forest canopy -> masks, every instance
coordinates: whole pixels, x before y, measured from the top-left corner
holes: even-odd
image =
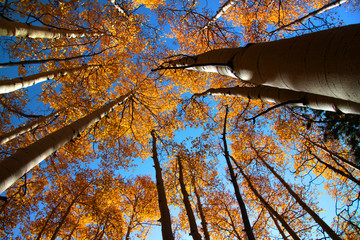
[[[0,2],[0,126],[0,239],[160,239],[267,239],[356,239],[360,234],[360,215],[358,210],[360,202],[360,82],[360,24],[349,24],[343,18],[344,14],[360,16],[356,1],[301,0],[221,1],[159,0],[98,0],[94,1],[72,0],[9,0]],[[332,199],[324,204],[323,198]]]

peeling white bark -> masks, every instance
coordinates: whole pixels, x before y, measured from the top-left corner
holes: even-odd
[[[122,103],[128,98],[130,94],[126,94],[107,104],[97,110],[74,122],[50,134],[30,145],[22,149],[20,149],[12,155],[0,161],[0,194],[4,191],[30,170],[37,165],[47,157],[64,145],[74,138],[76,138],[83,131],[95,123],[99,121],[116,107]]]
[[[211,72],[215,72],[232,77],[237,77],[242,80],[251,82],[257,85],[269,86],[273,87],[314,94],[360,103],[360,24],[355,24],[304,35],[293,38],[264,43],[257,43],[249,45],[245,47],[213,50],[193,57],[186,57],[176,60],[168,62],[171,68],[184,68],[192,70]]]

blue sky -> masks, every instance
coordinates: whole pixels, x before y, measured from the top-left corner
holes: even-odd
[[[346,25],[360,22],[360,11],[353,12],[346,10],[345,7],[337,7],[331,12],[337,12],[341,17],[344,21]],[[29,107],[34,113],[38,113],[42,114],[43,109],[47,109],[42,104],[36,101],[38,93],[41,91],[40,85],[29,88],[29,97],[32,101]],[[123,172],[124,175],[133,176],[137,175],[138,173],[149,174],[154,175],[154,168],[152,167],[153,163],[151,158],[146,159],[144,163],[139,163],[139,166],[134,173],[130,171]],[[334,203],[328,196],[325,195],[320,199],[321,207],[328,211],[324,215],[326,221],[330,222],[335,214]],[[10,69],[0,69],[0,75],[11,77],[17,76],[17,71],[15,67]],[[161,238],[160,227],[156,227],[148,239],[156,239],[156,240]],[[190,130],[183,132],[179,133],[177,137],[178,140],[184,139],[189,135],[194,136],[194,130]],[[216,12],[220,5],[219,2],[213,1],[207,1],[208,6],[212,8]],[[0,56],[1,62],[8,62],[8,55],[0,50]],[[192,239],[188,236],[183,239]],[[21,121],[21,119],[13,119],[16,121]]]

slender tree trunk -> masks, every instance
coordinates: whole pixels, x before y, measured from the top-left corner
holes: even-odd
[[[308,107],[313,109],[331,111],[335,112],[340,111],[344,113],[351,114],[360,114],[360,104],[358,103],[335,98],[302,92],[298,92],[286,89],[283,89],[265,86],[248,87],[244,87],[236,86],[237,87],[221,88],[212,88],[202,93],[194,94],[193,97],[202,97],[210,95],[215,96],[221,95],[226,96],[241,97],[245,97],[251,99],[260,99],[269,102],[274,102],[280,104],[287,104],[295,106]]]
[[[44,117],[43,115],[39,115],[29,114],[25,113],[18,109],[13,108],[15,107],[10,106],[1,99],[0,100],[0,104],[9,111],[16,114],[22,116],[20,117],[31,118],[40,118]]]
[[[324,165],[328,168],[332,170],[334,172],[352,181],[358,185],[360,185],[360,181],[354,177],[354,176],[344,172],[336,168],[320,159],[318,156],[313,153],[310,152],[311,155],[319,162]]]
[[[91,67],[90,66],[86,66],[82,66],[74,68],[66,69],[62,69],[40,73],[24,77],[21,77],[8,80],[0,80],[0,94],[2,94],[12,92],[17,90],[23,88],[29,87],[41,82],[57,77],[71,73],[75,71],[79,71]]]
[[[46,27],[33,26],[26,23],[16,22],[9,21],[2,18],[0,18],[0,36],[18,37],[41,38],[55,39],[56,38],[76,38],[95,35],[85,31],[73,30],[68,30],[50,29]]]
[[[325,151],[331,155],[334,156],[345,163],[349,166],[355,169],[360,170],[360,167],[356,165],[356,164],[341,156],[335,152],[334,152],[330,150],[326,147],[320,144],[313,141],[309,138],[305,136],[303,136],[307,142],[308,142],[321,149]]]
[[[33,64],[41,64],[51,62],[62,62],[77,59],[81,58],[90,57],[94,56],[99,55],[104,52],[114,47],[115,46],[110,46],[98,52],[88,54],[84,54],[76,56],[63,58],[53,58],[45,59],[31,60],[27,60],[15,62],[0,63],[0,68],[16,66],[19,66]]]
[[[273,221],[280,234],[284,240],[288,240],[288,239],[284,232],[281,228],[281,227],[278,222],[274,215],[269,211],[269,214]]]
[[[161,67],[153,70],[168,69],[177,69],[182,68],[193,70],[208,72],[215,72],[220,74],[238,78],[255,84],[326,96],[345,100],[360,103],[360,83],[358,80],[360,77],[360,44],[360,24],[356,24],[308,34],[287,39],[270,42],[249,44],[245,47],[213,50],[199,55],[183,58],[165,63]]]
[[[77,228],[81,219],[81,218],[80,216],[77,220],[76,224],[74,226],[68,236],[68,240],[72,240],[72,236],[75,231]]]
[[[117,10],[120,14],[126,18],[130,17],[128,15],[122,7],[118,4],[116,0],[109,0]]]
[[[230,160],[229,153],[226,140],[226,127],[228,111],[228,107],[226,107],[226,111],[225,115],[223,131],[222,138],[224,146],[224,153],[228,168],[230,173],[231,181],[233,185],[236,197],[241,211],[243,223],[244,223],[245,231],[249,240],[255,240],[255,239],[250,222],[248,216],[245,204],[241,196],[239,188],[235,174]]]
[[[59,111],[57,111],[53,113],[43,117],[35,121],[29,123],[21,127],[19,127],[11,131],[0,136],[0,143],[1,145],[6,143],[11,140],[25,133],[29,132],[34,129],[38,127],[39,125],[52,118],[59,115]]]
[[[347,2],[349,0],[338,0],[331,2],[316,10],[311,12],[308,14],[302,17],[287,24],[282,26],[271,32],[271,34],[277,31],[287,28],[291,26],[302,22],[313,17],[322,13],[330,10],[335,7],[339,6],[342,4]]]
[[[183,167],[181,161],[180,156],[177,156],[177,159],[179,167],[179,181],[181,190],[183,197],[183,203],[184,203],[187,214],[191,232],[190,234],[194,240],[201,240],[201,236],[198,230],[195,217],[191,205],[184,181],[183,171]]]
[[[242,168],[238,165],[237,166],[239,171],[244,178],[248,184],[249,187],[254,194],[260,201],[268,211],[272,214],[280,221],[283,226],[292,237],[295,240],[300,240],[300,239],[294,231],[287,223],[282,216],[278,213],[276,211],[261,195],[254,187],[252,184],[250,179],[249,178],[245,173]],[[236,162],[234,158],[231,156],[230,156],[233,160],[235,162]]]
[[[68,207],[66,211],[62,217],[60,221],[51,238],[51,240],[55,240],[57,237],[57,236],[67,217],[71,211],[71,209],[76,202],[79,198],[90,185],[90,183],[88,183],[75,197],[71,202]]]
[[[4,191],[31,169],[42,161],[58,149],[74,138],[76,138],[83,131],[95,123],[99,121],[116,107],[122,103],[128,98],[130,94],[126,94],[107,104],[97,110],[74,122],[48,135],[25,148],[19,150],[12,155],[0,161],[0,194]]]
[[[154,163],[154,165],[156,173],[156,183],[158,195],[158,200],[161,217],[160,219],[162,230],[162,236],[164,240],[174,240],[174,237],[172,231],[170,214],[167,202],[165,190],[164,185],[162,178],[161,167],[158,158],[156,143],[156,139],[155,132],[153,129],[151,133],[152,137],[152,151]]]
[[[52,217],[52,216],[56,211],[62,202],[63,201],[63,197],[61,198],[60,199],[57,204],[52,210],[48,216],[45,222],[45,223],[40,231],[37,236],[36,240],[40,240],[42,236],[42,235],[44,232],[48,223]]]
[[[207,224],[205,216],[202,205],[201,199],[199,194],[198,194],[196,185],[195,180],[193,174],[192,175],[192,182],[194,189],[194,193],[196,197],[197,201],[197,206],[201,220],[202,229],[204,234],[205,240],[210,240],[210,235],[207,226]]]
[[[240,0],[227,0],[219,9],[215,15],[207,22],[203,28],[204,29],[208,28],[211,24],[215,23],[224,13],[239,1]]]
[[[287,190],[295,199],[300,206],[314,219],[316,223],[320,225],[321,227],[332,239],[341,240],[341,239],[318,215],[302,200],[298,194],[294,192],[288,183],[276,172],[274,168],[269,165],[263,158],[263,157],[259,155],[257,151],[253,148],[254,149],[256,153],[258,158],[273,174],[283,185]]]

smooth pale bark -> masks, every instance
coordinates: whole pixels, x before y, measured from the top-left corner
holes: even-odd
[[[174,240],[174,237],[172,232],[171,221],[170,212],[168,207],[165,189],[162,177],[161,168],[158,158],[156,143],[156,139],[155,132],[154,129],[151,133],[152,137],[152,152],[153,156],[152,157],[154,161],[154,166],[156,173],[156,184],[158,195],[158,200],[159,208],[161,216],[160,221],[161,222],[162,236],[164,240]]]
[[[311,12],[308,14],[302,17],[287,24],[282,26],[271,32],[271,34],[275,32],[291,26],[302,22],[324,12],[328,11],[335,7],[339,6],[342,4],[346,3],[348,0],[338,0],[331,2],[316,10]]]
[[[49,119],[50,119],[58,115],[59,115],[59,111],[57,111],[53,113],[43,117],[35,121],[29,123],[21,127],[15,129],[11,131],[0,136],[0,144],[4,144],[13,139],[21,135],[34,129]]]
[[[198,230],[196,222],[196,219],[193,212],[189,198],[189,196],[185,186],[183,172],[183,168],[180,157],[178,156],[177,155],[177,159],[179,167],[179,180],[182,196],[183,194],[183,202],[185,206],[186,211],[190,227],[191,234],[190,234],[194,240],[201,240],[201,236]]]
[[[43,72],[36,74],[28,76],[22,77],[6,80],[0,80],[0,94],[2,94],[12,92],[22,88],[26,88],[45,81],[51,79],[77,71],[80,71],[84,69],[90,68],[91,66],[84,65],[86,66],[82,66],[74,68],[66,69],[62,69],[51,71]]]
[[[193,70],[208,72],[215,72],[224,75],[241,79],[258,85],[269,86],[331,97],[350,101],[360,103],[360,24],[356,24],[308,34],[292,38],[270,42],[249,44],[245,47],[221,49],[213,50],[196,56],[186,57],[168,62],[156,70],[163,69],[177,69],[182,68]]]
[[[74,122],[50,134],[28,146],[19,150],[12,155],[0,161],[0,194],[4,191],[30,170],[37,165],[47,157],[64,145],[74,138],[76,138],[83,131],[95,123],[99,121],[116,107],[122,103],[128,98],[130,94],[126,94],[107,104],[97,110]]]
[[[8,21],[0,17],[0,36],[18,37],[41,38],[46,38],[50,39],[59,38],[76,38],[95,35],[84,31],[74,30],[70,30],[50,29],[46,27],[33,26],[25,23]]]
[[[221,88],[212,88],[202,93],[194,94],[193,97],[202,97],[210,95],[216,96],[221,95],[226,96],[241,97],[245,97],[251,99],[258,99],[263,100],[267,102],[284,103],[295,106],[307,107],[318,110],[332,111],[335,112],[340,111],[347,114],[360,114],[360,104],[358,103],[319,95],[302,92],[298,92],[286,89],[283,89],[265,86],[248,87],[244,87],[236,86],[237,87]]]
[[[234,4],[240,0],[228,0],[221,6],[217,12],[207,23],[203,28],[204,29],[208,28],[211,24],[215,23],[226,11],[234,5],[236,5]]]
[[[329,226],[320,218],[318,214],[317,214],[302,200],[298,194],[294,192],[288,183],[276,172],[274,168],[269,165],[258,153],[253,147],[255,151],[259,160],[269,169],[272,173],[283,185],[291,195],[302,208],[312,217],[317,224],[319,224],[322,229],[328,234],[330,238],[338,240],[342,239],[332,230],[330,226]]]
[[[294,231],[288,224],[280,214],[268,203],[254,187],[251,182],[250,178],[246,175],[242,168],[237,164],[238,169],[239,171],[246,181],[249,187],[254,194],[260,201],[266,209],[278,219],[282,225],[294,240],[300,240],[300,239],[296,233]],[[236,162],[234,158],[231,155],[230,157],[234,160],[232,161]]]
[[[231,179],[231,181],[233,185],[236,198],[240,207],[243,222],[245,230],[248,240],[255,240],[255,239],[250,222],[248,216],[245,204],[240,193],[239,187],[237,181],[230,159],[230,155],[228,150],[226,138],[226,127],[228,111],[228,109],[226,106],[226,111],[223,129],[222,137],[224,148],[224,153]]]
[[[53,58],[45,59],[31,60],[27,60],[15,62],[0,63],[0,68],[16,66],[19,66],[33,64],[41,64],[51,62],[63,62],[76,59],[82,58],[95,56],[100,54],[110,49],[116,47],[114,46],[110,46],[98,52],[87,54],[80,55],[71,57],[61,58]]]
[[[127,18],[129,17],[128,15],[122,7],[118,4],[116,0],[109,0],[117,10],[120,14]]]

